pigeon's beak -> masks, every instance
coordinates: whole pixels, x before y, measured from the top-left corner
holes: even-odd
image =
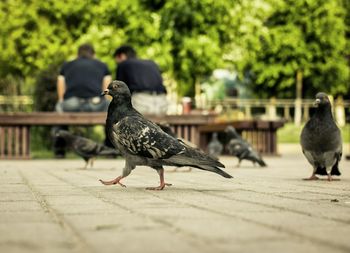
[[[101,94],[101,96],[109,95],[109,89],[105,89]]]
[[[318,107],[317,106],[321,103],[321,100],[320,99],[316,99],[314,102],[314,106]]]

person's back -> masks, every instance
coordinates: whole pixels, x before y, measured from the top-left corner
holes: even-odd
[[[151,92],[162,93],[166,93],[158,67],[153,61],[149,60],[143,60],[135,58],[125,60],[118,65],[117,74],[118,79],[128,84],[129,90],[130,88],[131,93],[138,92],[144,92],[146,91]]]
[[[166,114],[168,103],[166,97],[166,89],[165,89],[160,71],[156,63],[150,60],[141,60],[136,57],[136,51],[130,46],[125,45],[125,46],[118,47],[113,55],[118,65],[116,72],[116,78],[121,81],[125,82],[128,86],[132,94],[132,104],[138,111],[144,114],[153,114],[162,115]]]
[[[71,97],[88,98],[94,97],[101,93],[103,80],[109,73],[107,66],[103,63],[98,60],[84,57],[80,57],[72,61],[65,63],[62,68],[60,74],[65,77],[66,87],[64,99],[67,99]]]

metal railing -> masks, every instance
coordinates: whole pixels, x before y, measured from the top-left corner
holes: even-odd
[[[249,99],[229,98],[221,100],[213,100],[207,102],[207,108],[218,108],[224,113],[235,111],[241,112],[239,115],[244,119],[248,119],[256,117],[260,117],[271,120],[279,118],[280,119],[284,119],[288,121],[293,121],[297,124],[304,122],[310,117],[310,111],[313,107],[314,99],[304,99],[300,100],[296,99],[278,99],[274,98],[268,99]],[[331,102],[333,103],[333,113],[339,125],[345,125],[346,111],[350,112],[350,100],[344,100],[339,98]],[[256,114],[257,108],[260,113]]]
[[[33,111],[33,107],[34,103],[33,98],[30,96],[4,96],[0,95],[0,112],[29,112]]]

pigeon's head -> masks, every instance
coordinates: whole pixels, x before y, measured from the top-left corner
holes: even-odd
[[[109,84],[107,89],[103,91],[101,95],[109,95],[113,97],[126,96],[130,97],[131,95],[130,91],[128,87],[124,82],[116,80],[114,80]]]
[[[65,138],[69,136],[71,136],[73,135],[69,132],[65,130],[60,130],[55,133],[56,137],[60,137]]]
[[[225,133],[229,133],[234,135],[238,134],[237,133],[234,127],[230,125],[226,127],[225,132]]]
[[[330,105],[330,101],[326,93],[320,92],[316,94],[316,99],[314,103],[315,106],[317,107],[321,107],[325,106]]]

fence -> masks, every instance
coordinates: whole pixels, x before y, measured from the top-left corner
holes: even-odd
[[[314,100],[310,99],[297,100],[291,99],[277,99],[273,98],[269,99],[249,99],[227,98],[223,100],[215,100],[206,102],[205,108],[210,108],[221,107],[222,111],[231,112],[234,110],[240,112],[240,116],[235,119],[246,120],[259,117],[268,120],[284,119],[287,121],[293,121],[297,124],[307,120],[310,115],[310,110],[313,106]],[[0,112],[29,112],[33,111],[33,100],[31,96],[0,96]],[[350,113],[350,100],[343,100],[339,98],[334,101],[333,109],[336,120],[340,126],[345,125],[346,119],[346,112]]]
[[[297,124],[307,120],[310,115],[310,111],[313,106],[314,100],[310,99],[304,99],[300,100],[296,99],[277,99],[273,98],[269,99],[249,99],[227,98],[226,99],[209,101],[208,104],[209,108],[221,108],[221,110],[226,112],[234,110],[241,112],[240,116],[246,119],[250,119],[254,117],[258,117],[269,120],[284,119],[287,121],[293,121]],[[333,101],[333,113],[339,125],[343,126],[346,122],[346,112],[350,113],[350,100],[343,100],[341,97]],[[255,114],[257,110],[255,109],[259,109],[259,115]]]

